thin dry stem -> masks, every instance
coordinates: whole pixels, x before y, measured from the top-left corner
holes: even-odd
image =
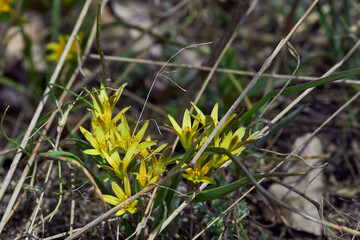
[[[135,63],[149,65],[162,66],[167,62],[144,59],[124,57],[105,55],[105,60],[108,61],[120,62]],[[217,73],[225,73],[243,76],[255,77],[256,72],[250,71],[245,71],[233,69],[216,68],[215,71]],[[168,63],[167,66],[170,67],[183,68],[210,72],[212,69],[212,67],[203,66],[199,66],[188,64]],[[265,77],[281,79],[289,79],[292,75],[281,74],[273,73],[263,73],[262,76]],[[345,79],[341,80],[337,80],[330,83],[345,84],[351,84],[360,85],[360,83],[358,80],[350,79]],[[293,80],[304,81],[311,81],[318,80],[320,77],[304,76],[294,76]],[[99,59],[99,55],[95,54],[89,54],[89,58],[95,59]]]
[[[137,128],[138,125],[141,120],[141,118],[146,107],[146,105],[147,103],[153,88],[159,75],[162,74],[163,70],[171,60],[183,51],[187,49],[201,46],[205,45],[210,44],[209,41],[208,43],[192,44],[186,47],[181,49],[177,52],[171,57],[168,60],[160,69],[157,73],[153,81],[149,90],[143,106],[139,116],[138,121],[137,121],[133,131],[133,137],[136,132]]]

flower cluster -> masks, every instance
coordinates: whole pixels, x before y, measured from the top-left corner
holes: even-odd
[[[80,126],[80,130],[92,147],[85,150],[84,154],[93,155],[99,166],[108,172],[112,180],[111,185],[116,196],[108,195],[102,195],[107,203],[117,205],[131,197],[132,193],[145,188],[151,184],[155,183],[166,170],[167,165],[176,161],[171,158],[172,148],[166,144],[153,148],[157,144],[157,140],[152,140],[150,136],[145,137],[145,133],[149,124],[147,120],[141,127],[133,129],[129,126],[125,113],[131,107],[125,107],[114,115],[115,107],[126,85],[124,83],[110,98],[103,84],[100,89],[94,89],[90,94],[92,101],[92,109],[88,109],[92,113],[91,132]],[[218,103],[214,106],[210,115],[206,116],[193,102],[192,104],[197,114],[191,114],[189,110],[185,111],[181,127],[172,116],[168,115],[172,126],[165,125],[178,135],[182,145],[187,152],[196,141],[195,151],[200,148],[219,123],[218,114]],[[250,142],[256,132],[244,140],[245,128],[241,127],[235,131],[229,130],[235,119],[236,114],[232,114],[220,129],[211,142],[210,147],[226,148],[233,154],[237,155],[243,151],[246,144]],[[211,172],[230,159],[225,155],[220,154],[214,155],[207,155],[203,154],[197,161],[194,166],[186,169],[182,176],[196,185],[202,182],[213,184],[216,182],[210,176]],[[136,211],[137,201],[132,201],[121,207],[115,215],[121,215],[127,212],[132,213]],[[199,136],[206,128],[207,130],[202,138],[198,140]]]
[[[52,53],[47,55],[46,59],[50,61],[59,61],[60,58],[65,48],[66,42],[69,40],[70,36],[68,35],[59,35],[58,40],[58,42],[52,42],[47,44],[46,46],[47,50],[53,51],[52,52]],[[76,39],[72,44],[68,53],[66,57],[67,60],[72,60],[76,61],[78,53],[78,42]],[[81,34],[79,34],[80,38],[81,40]]]
[[[212,110],[211,115],[207,116],[193,103],[191,103],[196,112],[196,116],[192,114],[186,109],[183,117],[182,128],[179,125],[171,115],[168,116],[172,126],[166,126],[169,128],[178,136],[185,150],[187,150],[196,142],[201,131],[206,127],[210,128],[197,146],[196,149],[200,148],[211,133],[219,124],[218,115],[218,103],[216,103]],[[245,128],[241,127],[234,132],[226,130],[226,127],[230,126],[236,115],[234,112],[225,122],[225,123],[220,129],[208,147],[218,147],[228,149],[232,154],[237,155],[241,153],[244,149],[246,144],[250,143],[252,138],[258,133],[256,132],[249,136],[244,142]],[[196,184],[200,182],[204,182],[212,184],[216,182],[208,176],[213,169],[217,169],[224,163],[230,159],[227,156],[218,154],[211,157],[206,156],[202,156],[198,159],[193,168],[187,168],[182,176]]]
[[[113,95],[109,97],[103,84],[99,90],[94,89],[91,95],[93,108],[88,110],[92,113],[93,118],[91,123],[93,131],[91,132],[80,126],[80,130],[92,147],[83,152],[89,155],[100,156],[103,161],[98,164],[114,176],[115,179],[123,185],[125,193],[118,184],[113,181],[111,184],[113,190],[117,197],[109,195],[104,195],[105,201],[113,205],[117,205],[131,197],[131,186],[129,178],[129,174],[133,174],[140,187],[144,188],[158,180],[159,176],[165,171],[165,167],[170,163],[171,148],[166,148],[163,154],[160,152],[165,148],[166,144],[162,145],[155,149],[151,148],[158,142],[148,137],[143,141],[144,136],[149,123],[147,120],[140,129],[136,133],[131,129],[126,118],[125,113],[130,107],[125,108],[113,116],[115,106],[119,99],[126,84],[124,84]],[[121,215],[127,211],[131,213],[135,213],[137,201],[133,201],[120,209],[115,215]],[[155,155],[161,155],[159,158]]]

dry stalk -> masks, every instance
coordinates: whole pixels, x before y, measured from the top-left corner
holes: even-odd
[[[108,61],[120,62],[133,63],[148,65],[163,66],[166,62],[162,61],[158,61],[146,59],[132,58],[128,57],[124,57],[105,55],[105,60]],[[216,68],[215,71],[217,73],[225,73],[243,76],[255,77],[256,72],[239,70],[234,69]],[[168,63],[167,65],[168,67],[183,68],[209,72],[213,69],[212,67],[191,65],[190,64]],[[292,75],[272,73],[263,73],[262,76],[270,78],[287,79],[291,78]],[[337,80],[330,83],[345,84],[351,84],[360,85],[360,83],[358,80],[350,79],[345,79],[341,80]],[[318,80],[320,77],[304,76],[294,76],[293,80],[304,81],[311,81]],[[90,54],[88,58],[96,59],[100,59],[99,55],[95,54]]]

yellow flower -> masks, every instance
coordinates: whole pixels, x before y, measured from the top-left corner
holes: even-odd
[[[145,161],[141,161],[140,170],[139,168],[139,173],[135,173],[136,177],[136,179],[142,188],[144,188],[148,186],[153,183],[154,183],[158,180],[159,176],[155,176],[153,177],[152,178],[153,174],[152,168],[149,167],[149,169],[147,172]]]
[[[172,125],[172,127],[168,125],[165,126],[171,129],[171,130],[177,134],[185,150],[188,150],[196,139],[197,138],[199,129],[198,130],[199,122],[199,121],[195,119],[192,125],[191,120],[191,118],[188,109],[186,109],[184,114],[182,123],[182,127],[180,127],[173,117],[169,114],[168,117]]]
[[[186,174],[183,174],[183,177],[191,181],[196,184],[202,182],[211,184],[215,184],[215,182],[212,178],[205,176],[209,170],[211,165],[211,161],[207,163],[202,167],[201,166],[201,162],[202,162],[201,158],[199,159],[198,159],[194,167],[193,168],[189,168],[185,170]]]
[[[208,116],[204,115],[202,111],[192,102],[191,103],[197,113],[197,115],[196,116],[192,115],[194,119],[196,119],[204,126],[206,126],[212,123],[213,123],[212,129],[208,132],[208,135],[212,134],[211,133],[219,123],[218,116],[218,103],[215,104],[213,108],[210,116]],[[216,136],[218,136],[222,134],[224,129],[225,129],[230,122],[233,121],[236,116],[236,113],[232,113],[219,130]]]
[[[171,160],[172,148],[173,147],[167,147],[163,152],[159,159],[156,157],[153,159],[152,164],[154,170],[154,174],[156,175],[160,175],[165,171],[165,167],[170,164],[175,162],[175,160]]]
[[[117,197],[115,197],[111,195],[103,195],[105,201],[110,204],[115,206],[120,204],[123,202],[127,199],[131,197],[131,193],[130,184],[128,177],[127,175],[124,179],[124,186],[125,194],[124,192],[119,185],[114,182],[110,182],[113,190]],[[138,201],[136,200],[131,202],[130,202],[121,207],[120,210],[115,213],[116,216],[119,216],[123,214],[127,211],[132,214],[136,212],[136,206]]]
[[[121,119],[126,119],[124,114],[131,106],[125,108],[118,112],[114,118],[112,118],[113,113],[115,106],[119,99],[126,85],[126,82],[118,89],[114,95],[108,97],[105,87],[101,83],[101,88],[98,90],[93,90],[91,96],[93,103],[93,109],[87,109],[92,113],[93,117],[92,122],[92,126],[94,130],[94,135],[97,135],[97,126],[100,126],[104,134],[106,141],[111,142],[112,146],[116,147],[121,144],[122,140],[118,127],[117,129],[117,122]]]
[[[93,116],[93,122],[97,121],[102,124],[104,128],[111,128],[112,126],[116,126],[116,124],[120,119],[123,114],[130,108],[130,106],[123,109],[113,118],[112,117],[113,111],[127,83],[124,83],[115,93],[115,94],[109,97],[103,84],[102,83],[99,90],[94,89],[92,94],[90,95],[92,99],[93,103],[93,110],[90,110]]]
[[[139,131],[133,137],[130,128],[126,119],[126,115],[125,117],[124,113],[121,117],[121,123],[120,123],[117,128],[118,130],[119,131],[115,132],[117,141],[113,143],[115,144],[114,145],[118,146],[126,152],[132,144],[137,143],[138,143],[136,151],[139,152],[150,147],[154,145],[156,145],[157,141],[155,140],[146,140],[142,142],[140,141],[144,138],[145,132],[149,124],[149,121],[146,121],[145,123]]]
[[[131,145],[126,153],[124,158],[121,160],[118,152],[116,148],[115,148],[111,151],[110,155],[103,151],[101,156],[104,156],[111,167],[110,169],[115,172],[115,174],[121,179],[125,179],[123,178],[127,176],[127,169],[129,165],[136,155],[137,155],[138,151],[136,151],[138,144],[136,141],[135,143]]]
[[[156,159],[156,155],[161,153],[160,152],[167,146],[167,143],[165,143],[163,144],[157,148],[153,150],[152,148],[151,150],[151,146],[149,147],[150,148],[142,149],[139,156],[142,160],[149,161],[155,161]],[[150,134],[146,139],[147,142],[152,142]]]
[[[0,3],[0,14],[3,13],[11,13],[12,11],[11,6],[11,2],[12,4],[13,0],[1,0]]]
[[[102,155],[103,157],[103,152],[108,152],[110,151],[109,147],[111,147],[109,143],[105,137],[103,129],[98,125],[95,130],[93,134],[91,133],[87,130],[80,126],[80,130],[85,137],[92,146],[95,149],[88,149],[84,151],[85,154],[92,155]]]
[[[70,36],[68,35],[59,35],[58,40],[58,42],[52,42],[47,44],[46,46],[47,50],[51,50],[54,52],[46,56],[46,59],[50,61],[59,61],[60,58],[65,48],[66,42],[67,41],[68,41]],[[75,39],[66,57],[67,60],[71,60],[69,59],[75,60],[77,59],[78,49],[78,41]]]
[[[156,177],[160,175],[165,171],[165,167],[170,164],[175,162],[175,160],[171,160],[172,148],[173,147],[169,147],[165,148],[167,146],[167,142],[155,149],[151,149],[151,147],[142,150],[138,156],[142,161],[151,162],[152,164],[153,173]],[[151,141],[151,139],[149,135],[146,140],[147,141]],[[161,153],[160,153],[163,149],[165,150]],[[160,157],[157,156],[160,155]]]
[[[220,145],[220,138],[215,139],[215,147],[219,147],[227,149],[233,154],[236,155],[240,154],[245,148],[244,144],[245,145],[250,142],[253,137],[258,133],[256,132],[255,132],[244,141],[242,141],[246,129],[244,127],[240,127],[234,134],[231,130],[229,133],[222,137],[222,141]],[[220,166],[229,159],[226,155],[215,155],[211,165],[215,168],[221,167]]]

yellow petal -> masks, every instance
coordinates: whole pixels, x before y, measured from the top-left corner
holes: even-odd
[[[121,117],[120,132],[122,137],[124,141],[130,141],[131,137],[130,133],[130,129],[128,123],[124,114]]]
[[[57,43],[52,42],[47,44],[46,45],[46,49],[49,50],[55,50],[59,48],[59,44]]]
[[[119,199],[113,196],[109,195],[103,195],[103,197],[105,201],[106,202],[112,205],[116,205],[115,206],[121,203]]]
[[[149,124],[149,121],[146,121],[142,128],[139,131],[135,136],[134,139],[134,141],[140,142],[142,139]]]
[[[121,119],[122,115],[123,114],[132,106],[129,106],[125,108],[120,111],[113,119],[113,121],[115,124]]]
[[[211,184],[215,184],[215,182],[212,178],[208,177],[204,176],[206,177],[201,178],[200,181],[203,182]]]
[[[229,130],[229,133],[223,137],[223,140],[220,147],[223,148],[229,149],[228,148],[229,146],[233,135],[231,130],[230,132]]]
[[[183,133],[182,132],[182,130],[173,117],[169,114],[168,117],[171,123],[174,128],[175,131],[179,134]]]
[[[98,143],[102,146],[106,145],[106,141],[103,129],[98,125],[96,129],[96,134],[98,141]]]
[[[131,191],[129,179],[127,173],[124,178],[124,185],[125,193],[128,199],[131,195]]]
[[[215,123],[216,125],[218,122],[218,103],[216,103],[213,108],[212,113],[211,111],[211,116]]]
[[[145,161],[141,161],[140,170],[139,171],[140,175],[146,175],[146,168]]]
[[[119,162],[117,162],[114,158],[109,156],[105,151],[101,151],[103,158],[104,156],[106,160],[113,169],[116,170],[119,168]]]
[[[114,182],[111,182],[111,185],[114,192],[119,199],[123,198],[125,197],[125,193],[124,192],[119,185]]]
[[[204,125],[206,124],[206,117],[200,109],[192,102],[191,101],[191,105],[194,107],[195,111],[199,114],[195,117],[198,117],[199,118],[201,123]]]
[[[84,150],[83,152],[88,155],[101,155],[101,153],[96,149],[86,149],[88,150]]]
[[[99,145],[95,139],[90,132],[85,129],[84,128],[80,126],[80,130],[85,137],[95,149],[98,149],[99,147]]]
[[[242,139],[245,133],[246,129],[247,128],[242,127],[238,129],[234,134],[235,137],[236,135],[239,139],[240,141]]]
[[[194,174],[194,170],[191,168],[187,168],[189,169],[185,169],[185,172],[190,175],[193,175]]]
[[[130,146],[123,160],[123,171],[125,172],[128,166],[134,157],[137,153],[135,151],[138,145],[138,143],[136,142],[131,145]]]
[[[191,126],[191,119],[190,114],[188,109],[186,109],[183,117],[182,128],[183,132],[185,130],[189,130],[190,132]]]
[[[116,216],[120,216],[125,213],[126,209],[122,207],[120,210],[115,213]]]

